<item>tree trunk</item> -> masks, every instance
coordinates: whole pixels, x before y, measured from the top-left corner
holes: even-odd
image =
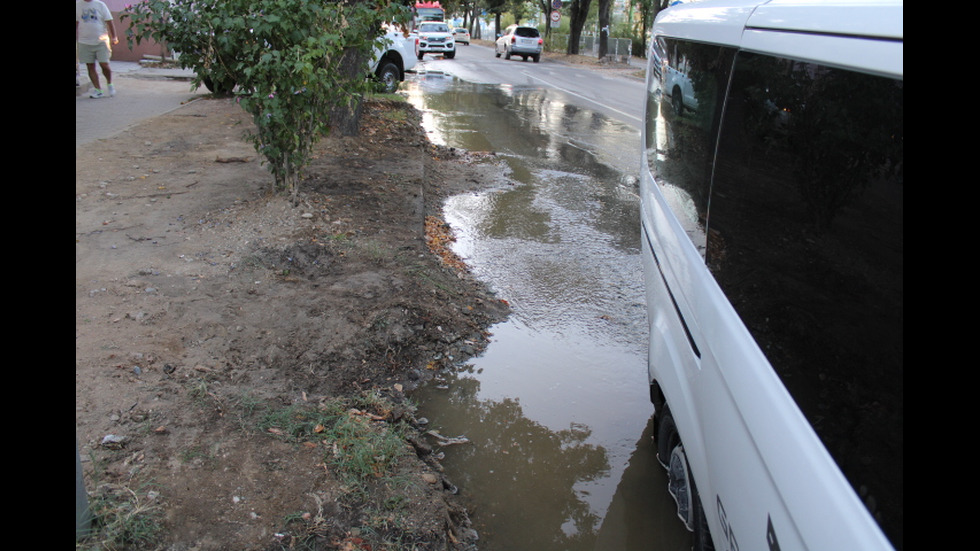
[[[362,111],[363,97],[355,96],[350,105],[339,105],[332,108],[329,114],[329,125],[332,132],[338,132],[343,136],[356,136],[359,132],[359,122]],[[347,49],[342,56],[337,69],[342,81],[353,82],[366,77],[364,68],[369,66],[370,61],[365,53],[352,49]]]
[[[610,32],[610,10],[611,0],[599,0],[599,5],[598,16],[600,29],[598,55],[598,60],[603,60],[608,52],[608,43]]]
[[[569,41],[566,53],[574,55],[579,53],[579,45],[582,29],[587,19],[591,0],[573,0],[569,5],[569,10],[571,14]]]

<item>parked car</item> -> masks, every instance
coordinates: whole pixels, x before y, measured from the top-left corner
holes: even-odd
[[[470,34],[468,30],[464,28],[455,28],[453,32],[456,43],[460,43],[468,45],[470,44]]]
[[[386,46],[375,49],[371,65],[370,72],[386,92],[391,93],[397,90],[400,82],[404,81],[405,73],[413,69],[417,62],[416,58],[418,37],[413,34],[408,36],[400,29],[389,24],[385,29]]]
[[[851,0],[824,4],[791,0],[705,0],[672,6],[660,12],[653,26],[648,71],[640,191],[641,243],[649,326],[649,379],[657,457],[665,469],[680,518],[694,534],[695,549],[886,550],[903,547],[903,102],[903,3],[899,0]]]
[[[424,21],[419,23],[416,28],[419,39],[417,58],[421,61],[425,54],[440,54],[449,59],[455,58],[455,42],[453,33],[445,22],[428,21]]]
[[[505,29],[504,34],[495,41],[495,54],[498,59],[502,55],[509,60],[512,55],[521,56],[525,62],[530,57],[535,62],[539,62],[541,53],[543,49],[543,41],[537,28],[515,25],[511,25]]]

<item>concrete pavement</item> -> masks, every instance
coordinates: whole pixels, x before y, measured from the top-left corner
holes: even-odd
[[[98,99],[90,98],[91,85],[84,65],[79,67],[79,84],[76,88],[76,148],[94,140],[108,138],[139,122],[171,111],[190,101],[207,93],[203,87],[196,91],[191,91],[190,82],[193,76],[193,71],[181,69],[165,69],[145,67],[135,62],[123,62],[111,61],[110,66],[117,93],[115,97]],[[100,69],[99,77],[105,92],[105,81]]]

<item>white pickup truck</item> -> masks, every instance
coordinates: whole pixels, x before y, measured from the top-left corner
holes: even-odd
[[[371,73],[383,87],[386,92],[390,93],[396,91],[400,82],[404,81],[405,73],[413,68],[417,62],[416,54],[418,38],[416,34],[408,34],[393,26],[386,26],[385,45],[375,49],[371,67]]]

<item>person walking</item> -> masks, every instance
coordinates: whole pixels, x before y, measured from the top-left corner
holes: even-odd
[[[79,61],[86,64],[90,81],[94,87],[90,98],[102,98],[107,96],[101,87],[96,63],[98,63],[106,80],[108,96],[114,96],[116,92],[112,81],[112,76],[109,62],[111,55],[111,45],[118,44],[118,37],[116,33],[111,12],[105,3],[101,0],[76,0],[76,39]]]

